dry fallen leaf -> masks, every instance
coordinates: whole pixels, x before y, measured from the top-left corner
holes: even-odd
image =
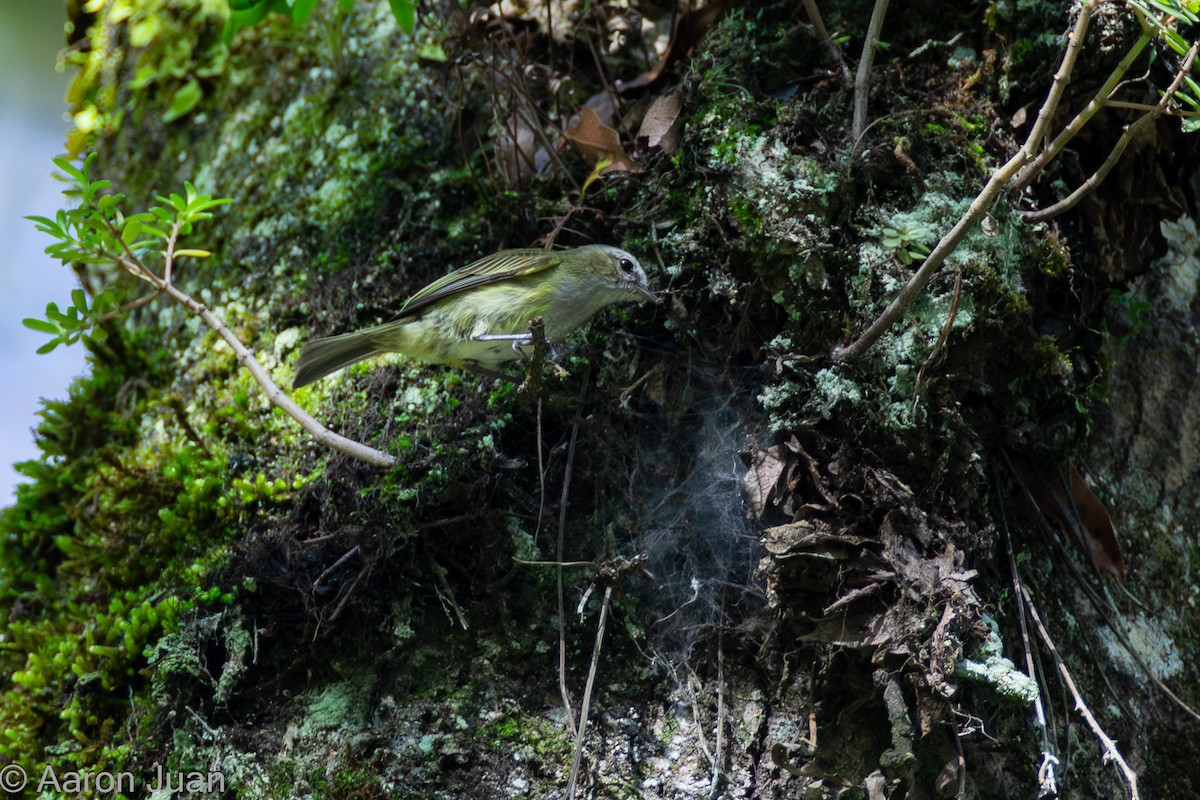
[[[676,91],[657,98],[650,107],[645,116],[635,138],[639,150],[644,152],[659,149],[668,156],[672,154],[679,148],[683,124],[682,111],[682,92]]]
[[[610,163],[597,172],[601,174],[625,170],[639,172],[642,168],[631,159],[622,146],[617,131],[602,122],[596,112],[590,107],[585,105],[581,108],[577,119],[573,120],[565,132],[565,136],[590,162],[595,163],[608,159]]]
[[[786,450],[780,445],[775,445],[766,450],[756,450],[743,453],[743,459],[747,461],[747,471],[743,478],[743,488],[752,511],[756,517],[762,517],[768,507],[772,506],[776,503],[780,484],[786,482],[781,480],[789,460]]]
[[[1017,478],[1033,498],[1044,516],[1074,537],[1087,549],[1096,567],[1112,574],[1123,583],[1124,575],[1124,562],[1108,511],[1071,462],[1055,466],[1038,463],[1028,456],[1013,453],[1010,459]]]
[[[627,82],[617,81],[617,92],[622,93],[650,86],[657,82],[671,64],[688,53],[720,18],[726,8],[727,0],[715,0],[706,5],[690,11],[679,18],[666,51],[658,63],[652,68]]]

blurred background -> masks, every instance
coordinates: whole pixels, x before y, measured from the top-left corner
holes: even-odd
[[[12,468],[14,462],[32,459],[36,453],[32,432],[41,397],[63,398],[71,377],[85,370],[84,349],[60,347],[45,356],[34,352],[49,338],[23,327],[21,319],[42,314],[48,301],[63,304],[76,284],[71,271],[45,256],[42,250],[51,242],[23,217],[30,214],[52,216],[61,203],[61,184],[51,178],[51,158],[62,153],[67,128],[65,95],[70,75],[55,71],[56,56],[65,44],[63,5],[45,0],[0,0],[0,141],[0,377],[0,507],[10,504],[14,485],[21,479]]]

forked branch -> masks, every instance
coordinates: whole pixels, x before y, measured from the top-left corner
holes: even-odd
[[[1033,222],[1049,219],[1068,210],[1093,191],[1100,184],[1119,161],[1129,143],[1166,113],[1169,102],[1190,72],[1200,47],[1200,39],[1189,50],[1181,66],[1169,87],[1163,95],[1158,104],[1125,128],[1120,138],[1101,167],[1073,192],[1055,204],[1043,209],[1022,213],[1023,218]]]
[[[132,275],[150,284],[155,290],[147,297],[152,299],[160,294],[165,294],[200,318],[232,348],[240,365],[246,368],[264,391],[269,402],[293,418],[320,443],[351,457],[377,467],[386,468],[394,466],[397,460],[388,454],[330,431],[296,403],[275,383],[254,355],[229,328],[217,314],[175,286],[171,280],[175,259],[180,255],[197,254],[197,251],[176,251],[176,243],[183,223],[176,221],[168,234],[164,260],[163,275],[155,274],[124,242],[112,222],[106,218],[106,223],[115,240],[121,242],[122,251],[118,253],[102,252],[105,256],[121,266]]]
[[[1081,7],[1079,17],[1070,35],[1064,56],[1038,117],[1024,146],[993,174],[955,226],[943,236],[922,264],[884,311],[867,330],[849,345],[835,349],[832,356],[835,361],[853,360],[865,353],[910,307],[942,264],[971,229],[981,220],[989,207],[1004,188],[1035,156],[1039,142],[1057,107],[1076,61],[1097,0],[1090,0]]]

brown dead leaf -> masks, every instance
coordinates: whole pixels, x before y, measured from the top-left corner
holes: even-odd
[[[1017,478],[1033,498],[1042,514],[1067,534],[1071,535],[1088,551],[1095,566],[1112,574],[1123,583],[1124,577],[1124,562],[1108,511],[1071,462],[1055,466],[1040,463],[1027,456],[1013,453],[1010,460]]]
[[[744,460],[748,460],[746,473],[743,478],[743,488],[752,511],[756,517],[762,517],[768,508],[774,506],[778,500],[780,483],[787,483],[781,479],[788,464],[785,449],[778,444],[766,450],[758,450],[743,454]]]
[[[585,105],[581,108],[577,119],[574,119],[565,132],[565,136],[581,153],[586,159],[595,164],[607,158],[610,163],[597,172],[601,175],[617,171],[639,171],[643,168],[631,159],[622,146],[618,132],[604,123],[590,106]]]
[[[635,138],[638,149],[643,152],[661,149],[664,154],[670,155],[677,151],[680,143],[683,125],[682,111],[682,91],[677,91],[658,97],[649,108]]]
[[[627,82],[617,82],[617,92],[623,93],[637,89],[652,86],[675,61],[688,53],[720,18],[726,8],[727,0],[716,0],[682,15],[677,22],[666,52],[655,66]]]

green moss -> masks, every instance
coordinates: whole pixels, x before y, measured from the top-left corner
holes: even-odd
[[[557,761],[564,767],[568,768],[573,748],[573,743],[561,726],[539,716],[513,714],[501,716],[479,729],[476,736],[490,747],[506,751],[523,760],[534,754],[542,761]]]
[[[120,128],[127,115],[154,114],[167,123],[191,114],[201,103],[207,81],[225,72],[229,53],[219,36],[229,11],[225,0],[200,0],[183,4],[177,0],[113,0],[86,4],[96,14],[86,32],[87,47],[68,50],[64,61],[79,70],[68,93],[76,128],[67,141],[70,152],[77,153],[88,147],[93,137],[111,135]]]
[[[315,770],[309,774],[309,782],[313,790],[313,797],[322,800],[375,800],[387,795],[378,775],[370,768],[338,770],[328,775],[324,769]]]

